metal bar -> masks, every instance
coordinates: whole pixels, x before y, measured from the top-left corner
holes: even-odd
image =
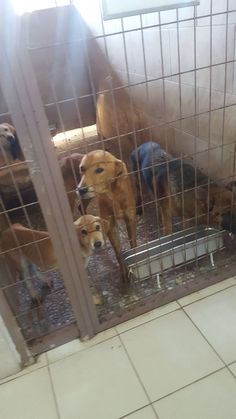
[[[125,88],[139,86],[147,83],[151,83],[155,81],[160,81],[163,79],[170,79],[170,77],[176,77],[182,75],[190,74],[195,72],[196,70],[200,71],[201,70],[205,70],[209,68],[209,64],[205,66],[197,67],[192,69],[179,72],[174,72],[170,74],[166,75],[164,74],[158,77],[154,77],[150,78],[146,81],[146,80],[138,82],[133,82],[130,80],[127,84],[123,84],[122,86],[113,87],[113,91],[115,91],[124,90]],[[94,93],[82,95],[77,97],[77,101],[79,99],[83,99],[87,98],[94,97],[94,95],[109,93],[111,89],[102,89],[104,90],[99,90],[92,92]],[[232,64],[236,62],[236,59],[231,59],[233,60],[222,61],[218,63],[212,64],[212,68],[215,67],[221,66],[225,64]],[[58,104],[68,103],[69,102],[73,102],[75,98],[70,98],[62,100],[61,100],[57,102]],[[50,102],[43,105],[46,107],[55,106],[56,102]],[[183,118],[186,118],[184,119],[191,117],[189,116]],[[126,31],[124,31],[124,34],[126,34]],[[229,105],[227,106],[233,106],[231,105],[233,104]]]
[[[87,277],[80,254],[78,240],[73,225],[69,205],[65,194],[63,182],[51,141],[49,129],[42,103],[30,61],[21,32],[20,21],[14,14],[9,3],[5,0],[5,28],[11,28],[10,33],[4,33],[2,25],[1,35],[2,39],[0,53],[3,64],[1,76],[2,88],[14,123],[17,129],[21,145],[26,158],[30,162],[29,167],[32,178],[48,228],[58,258],[59,266],[65,280],[65,285],[70,298],[76,321],[82,336],[92,337],[97,329],[98,322],[88,284]]]
[[[224,266],[213,271],[212,270],[210,278],[208,274],[200,273],[196,280],[191,282],[190,284],[185,283],[185,284],[176,286],[174,289],[170,290],[168,289],[158,293],[156,293],[149,297],[142,299],[141,304],[136,303],[128,312],[120,312],[118,317],[107,316],[107,320],[102,323],[99,327],[99,331],[103,331],[107,329],[115,326],[121,323],[143,314],[147,312],[156,308],[177,300],[192,293],[199,291],[207,286],[210,286],[218,283],[235,275],[236,269],[236,262],[232,262],[232,263],[226,270]]]
[[[64,45],[72,44],[80,42],[83,38],[78,38],[78,39],[70,41],[59,42],[43,45],[44,46],[30,47],[27,49],[31,50],[37,50],[41,49],[54,47]],[[111,32],[108,33],[104,35],[104,34],[92,36],[87,38],[88,40],[90,39],[94,40],[96,39],[100,39],[104,37],[108,37],[116,35],[122,35],[122,29],[121,31]],[[151,29],[157,27],[163,27],[175,24],[177,23],[177,20],[172,20],[174,21],[170,21],[157,24],[153,25],[147,25],[146,24],[145,29]],[[221,11],[223,12],[218,12],[211,14],[207,14],[198,16],[195,18],[200,19],[207,18],[211,16],[218,16],[226,14],[228,12]],[[135,32],[140,30],[140,26],[139,28],[135,28],[125,30],[126,33]],[[192,17],[188,18],[182,19],[178,22],[184,23],[182,22],[188,22],[192,21]],[[235,13],[236,9],[232,9],[234,10],[229,10],[228,13]]]
[[[3,292],[0,287],[0,311],[1,315],[10,335],[19,354],[20,354],[22,366],[30,365],[33,361],[32,356],[26,344],[19,327],[13,314],[7,302]],[[8,274],[4,270],[2,263],[1,266],[1,275]]]

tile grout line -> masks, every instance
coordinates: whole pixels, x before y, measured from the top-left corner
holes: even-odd
[[[226,369],[225,366],[222,366],[222,367],[214,371],[193,381],[192,382],[185,385],[157,399],[152,402],[153,404],[159,402],[159,401],[164,399],[170,396],[171,396],[176,393],[193,385],[215,374]]]
[[[220,357],[217,352],[213,349],[222,362],[223,366],[213,371],[208,374],[201,377],[165,395],[156,400],[152,401],[150,399],[143,383],[136,369],[128,352],[122,340],[122,336],[119,335],[120,340],[130,362],[141,385],[144,390],[144,391],[157,418],[158,419],[160,418],[154,408],[153,404],[174,394],[200,381],[225,369],[232,373],[231,374],[236,380],[236,378],[232,372],[230,371],[225,363]],[[204,336],[203,335],[204,340],[208,342]],[[181,306],[181,310],[184,311],[182,307]],[[192,324],[198,329],[195,325],[194,323]],[[118,419],[126,418],[125,417],[125,416],[121,418]],[[186,314],[185,311],[184,314]]]
[[[148,407],[152,405],[150,404],[152,403],[148,404],[131,412],[129,414],[122,416],[116,419],[122,419],[129,418],[129,416],[142,410],[143,409],[147,408]]]
[[[61,419],[60,411],[59,408],[56,395],[54,386],[53,381],[53,379],[51,373],[50,366],[48,363],[47,368],[52,391],[54,402],[56,409],[56,411],[58,419]]]
[[[31,371],[23,371],[35,365],[37,365],[37,362],[28,367],[24,368],[17,373],[4,378],[0,379],[0,387],[5,384],[9,383],[10,382],[18,379],[34,372],[45,367],[47,367],[48,361],[44,364],[46,365],[41,365],[32,369]],[[47,360],[47,357],[46,358]]]
[[[181,308],[187,307],[193,304],[203,300],[214,295],[226,290],[230,288],[232,288],[236,286],[236,282],[235,284],[233,284],[221,289],[210,294],[202,297],[196,300],[184,305],[181,305],[179,301],[180,301],[181,298],[175,301],[180,305]],[[193,293],[186,296],[187,298],[188,297],[195,293]],[[209,288],[207,287],[208,288],[203,288],[202,290]],[[213,286],[217,284],[212,285]],[[186,298],[185,297],[181,297],[184,298]],[[200,289],[199,291],[201,291]],[[197,290],[196,292],[198,292]]]
[[[48,354],[48,350],[45,354],[47,362],[45,365],[40,366],[36,367],[31,371],[26,371],[28,368],[27,366],[25,370],[23,369],[17,373],[11,376],[0,379],[0,386],[15,380],[23,376],[31,373],[48,365],[54,364],[62,360],[89,349],[109,340],[115,337],[119,337],[123,334],[143,325],[151,322],[157,319],[179,310],[183,310],[186,315],[190,318],[190,320],[199,331],[204,338],[207,342],[212,348],[224,364],[231,374],[236,378],[232,372],[228,367],[230,365],[236,362],[236,360],[226,364],[214,348],[208,341],[206,338],[188,315],[184,309],[189,306],[205,299],[228,289],[236,286],[236,284],[233,284],[220,290],[213,292],[213,293],[198,299],[190,303],[183,306],[179,303],[179,299],[169,303],[167,305],[175,302],[179,307],[174,309],[167,313],[162,314],[152,319],[146,321],[121,332],[118,332],[117,327],[118,325],[114,327],[116,334],[113,336],[93,344],[87,348],[83,348],[54,361],[49,361]],[[71,342],[67,342],[66,344]],[[53,349],[57,349],[58,347]],[[15,375],[20,374],[17,376]]]
[[[232,375],[235,380],[236,378],[236,377],[230,369],[228,365],[217,351],[214,347],[209,341],[207,338],[201,330],[195,323],[192,319],[184,309],[184,306],[182,309],[184,313],[188,318],[191,322],[195,328],[196,328],[203,338],[215,353],[223,364],[224,364],[224,368],[226,368],[231,375]],[[233,364],[236,361],[232,361]]]
[[[148,323],[152,322],[152,321],[165,316],[169,314],[179,310],[180,309],[184,309],[184,307],[187,307],[197,302],[219,293],[225,290],[236,286],[236,282],[233,284],[212,293],[208,295],[198,299],[197,300],[185,305],[186,306],[182,306],[179,301],[181,299],[175,300],[162,306],[155,308],[157,309],[163,307],[164,307],[169,304],[175,303],[179,306],[176,308],[166,313],[160,315],[137,325],[130,328],[126,330],[119,332],[117,328],[119,324],[115,326],[115,329],[118,336],[122,335],[122,334]],[[140,317],[148,313],[150,312],[142,314]],[[234,278],[235,277],[231,277],[227,279]],[[193,294],[194,293],[187,295],[189,296]],[[213,286],[215,285],[217,284],[213,284]],[[129,320],[132,321],[133,319]],[[205,288],[206,289],[209,287]],[[181,297],[184,298],[186,297]],[[236,277],[235,280],[236,281]]]
[[[56,363],[73,356],[81,352],[83,352],[103,343],[115,338],[118,337],[118,333],[117,330],[115,335],[98,342],[93,344],[92,345],[85,348],[83,348],[79,349],[74,352],[64,356],[58,359],[50,361],[47,355],[48,351],[46,353],[48,364],[51,365]],[[51,349],[54,350],[55,350],[60,347],[59,345],[58,347]],[[73,341],[70,341],[65,344],[66,346],[68,344]],[[109,330],[111,329],[106,329]],[[77,339],[79,340],[78,337]],[[100,333],[102,333],[101,331]],[[97,334],[96,336],[98,336]],[[60,345],[62,346],[64,345]],[[115,330],[115,327],[114,328]]]
[[[126,354],[136,376],[143,389],[144,392],[153,411],[156,418],[156,419],[160,419],[152,404],[152,401],[151,401],[147,391],[137,371],[129,354],[128,351],[123,342],[120,335],[118,337]]]
[[[116,327],[120,325],[115,326],[116,331],[118,336],[119,336],[136,328],[149,323],[159,318],[161,318],[167,315],[179,310],[179,309],[183,309],[182,308],[178,303],[176,299],[176,301],[173,301],[173,303],[175,302],[180,306],[166,313],[160,315],[144,322],[144,323],[137,324],[137,325],[130,328],[126,330],[124,330],[120,332],[119,333]],[[137,318],[137,317],[132,318],[134,319],[127,320],[130,321],[131,321]],[[157,309],[165,306],[164,304],[163,306],[157,307]],[[151,312],[148,312],[143,314],[139,317],[146,314]],[[172,303],[167,303],[170,304]]]

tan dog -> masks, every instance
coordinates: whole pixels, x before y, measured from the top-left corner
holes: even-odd
[[[24,157],[20,147],[19,141],[17,135],[15,128],[11,125],[7,123],[3,123],[1,124],[0,125],[0,167],[10,164],[16,160],[24,160]]]
[[[80,169],[82,177],[78,187],[78,191],[81,197],[87,199],[92,198],[97,194],[101,219],[109,220],[109,229],[107,233],[109,239],[115,251],[119,264],[121,265],[123,274],[125,273],[120,255],[121,249],[119,238],[117,231],[117,226],[116,219],[123,219],[126,224],[129,239],[131,247],[136,247],[136,209],[135,198],[125,163],[118,159],[109,152],[101,150],[97,150],[89,153],[83,158],[80,165]]]
[[[10,228],[4,231],[1,237],[0,244],[2,251],[6,252],[5,255],[9,262],[9,266],[18,273],[23,273],[23,277],[27,279],[30,275],[29,268],[29,263],[35,265],[42,272],[56,268],[58,264],[57,258],[48,232],[29,229],[20,224],[13,224]],[[89,262],[89,258],[94,250],[104,246],[104,234],[108,229],[108,222],[92,215],[84,215],[74,222],[79,241],[82,258],[86,268]],[[26,281],[26,285],[30,293],[32,299],[37,301],[41,299],[37,293],[33,288],[30,280]]]

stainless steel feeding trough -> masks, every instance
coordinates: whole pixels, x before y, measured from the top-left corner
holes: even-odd
[[[135,280],[144,280],[149,278],[154,275],[157,277],[157,281],[159,282],[159,275],[167,270],[194,260],[201,258],[209,255],[212,266],[214,266],[213,253],[223,248],[223,237],[224,231],[213,228],[207,228],[203,226],[196,227],[180,231],[167,236],[162,237],[123,253],[123,260],[128,269],[130,277]]]

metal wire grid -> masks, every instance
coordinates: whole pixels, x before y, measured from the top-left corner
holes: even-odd
[[[227,10],[223,12],[217,13],[212,13],[212,0],[211,1],[210,13],[200,16],[197,15],[197,6],[194,7],[194,18],[179,19],[178,8],[176,11],[176,20],[169,22],[162,22],[162,15],[160,11],[158,14],[158,22],[154,25],[143,26],[142,16],[140,16],[140,28],[136,29],[125,29],[124,24],[124,19],[121,19],[121,26],[122,30],[112,33],[106,33],[101,15],[102,27],[102,34],[93,36],[87,33],[84,24],[82,24],[82,38],[74,42],[82,41],[91,89],[91,94],[78,96],[76,93],[76,88],[72,73],[70,73],[70,80],[74,97],[62,101],[58,100],[56,90],[53,85],[52,88],[54,98],[54,102],[44,104],[45,108],[55,104],[60,122],[60,131],[65,132],[63,116],[60,110],[60,104],[69,101],[73,102],[75,106],[78,119],[78,125],[82,128],[83,146],[86,152],[90,150],[84,131],[84,126],[81,115],[79,101],[85,98],[91,97],[95,108],[98,95],[103,94],[111,94],[113,111],[115,116],[115,123],[116,135],[105,139],[99,139],[93,142],[93,148],[101,148],[106,149],[107,145],[114,140],[118,140],[119,158],[127,161],[127,158],[122,151],[122,139],[130,135],[134,140],[134,147],[138,147],[137,135],[148,130],[151,141],[152,133],[152,129],[158,127],[163,127],[166,147],[168,149],[167,133],[165,128],[179,121],[180,127],[183,131],[182,122],[191,116],[182,116],[182,96],[181,92],[182,82],[181,77],[186,74],[194,73],[194,113],[193,115],[195,123],[194,144],[194,149],[193,158],[200,154],[197,150],[197,118],[201,115],[209,114],[208,160],[210,163],[210,151],[220,148],[217,146],[212,146],[210,141],[211,137],[211,117],[212,111],[223,109],[223,121],[225,121],[225,111],[227,107],[235,106],[234,104],[226,105],[227,83],[227,65],[234,63],[236,60],[228,60],[227,47],[228,21],[228,17],[230,13],[234,13],[236,10],[229,10],[227,0]],[[115,93],[121,91],[126,90],[130,91],[128,96],[132,117],[134,113],[135,104],[132,95],[132,89],[140,85],[144,85],[146,90],[147,100],[149,102],[148,84],[155,81],[162,81],[163,93],[164,123],[150,124],[142,128],[136,128],[134,118],[132,118],[132,128],[127,132],[121,134],[117,115],[116,100]],[[107,37],[115,35],[121,35],[125,54],[125,62],[127,74],[127,84],[125,83],[120,86],[113,86],[111,66],[107,65],[106,69],[110,78],[110,84],[109,88],[100,90],[95,87],[88,48],[87,47],[89,41],[94,41],[97,39],[102,39],[104,43],[104,49],[108,59]],[[129,73],[129,63],[126,42],[126,34],[135,31],[141,31],[142,37],[142,51],[145,68],[145,80],[140,82],[135,83],[130,80]],[[145,47],[143,40],[143,31],[152,28],[159,28],[160,39],[161,63],[161,76],[153,78],[147,77]],[[187,71],[181,71],[180,48],[180,40],[179,35],[180,27],[180,23],[193,21],[194,25],[194,68]],[[178,72],[166,75],[164,70],[162,29],[170,26],[176,24],[177,40]],[[208,66],[197,67],[196,33],[197,19],[210,18],[210,62]],[[219,15],[226,15],[226,26],[225,24],[226,36],[225,59],[222,63],[212,64],[212,18]],[[180,113],[179,117],[172,120],[167,120],[166,113],[166,91],[165,80],[177,75],[179,82],[179,105]],[[209,110],[202,112],[197,112],[197,100],[196,96],[197,86],[197,71],[210,68],[209,103]],[[224,102],[222,106],[212,109],[211,97],[212,89],[212,68],[225,64]],[[140,174],[140,167],[138,167],[138,181],[142,199],[142,209],[145,216],[146,209],[152,204],[154,207],[154,216],[157,222],[157,228],[159,223],[158,206],[158,191],[154,190],[154,198],[144,198]],[[29,227],[32,227],[27,211],[31,206],[36,204],[38,201],[28,204],[23,203],[19,189],[15,183],[14,185],[21,204],[18,208],[22,208]],[[28,47],[28,51],[70,44],[70,41],[63,43],[56,43],[35,47]],[[223,155],[225,122],[223,122],[223,130],[222,143],[220,147],[221,151],[221,165],[223,170]],[[142,240],[146,241],[150,240],[150,235],[147,230],[147,226],[144,225]],[[208,179],[208,198],[209,200],[210,183],[210,179]],[[78,151],[78,147],[70,148],[70,153],[74,151]],[[111,271],[108,279],[112,281],[113,272]],[[182,203],[184,203],[183,184],[182,186]],[[0,115],[1,118],[9,116],[9,113]],[[14,210],[4,210],[3,213],[7,214]],[[196,214],[196,200],[195,203],[195,223],[197,223]],[[102,272],[96,271],[96,276],[100,277]],[[182,161],[186,156],[184,153],[181,157]],[[195,184],[197,185],[195,170]],[[14,180],[14,174],[10,173]],[[196,258],[196,264],[198,264],[197,257]],[[197,188],[194,189],[196,194]]]

